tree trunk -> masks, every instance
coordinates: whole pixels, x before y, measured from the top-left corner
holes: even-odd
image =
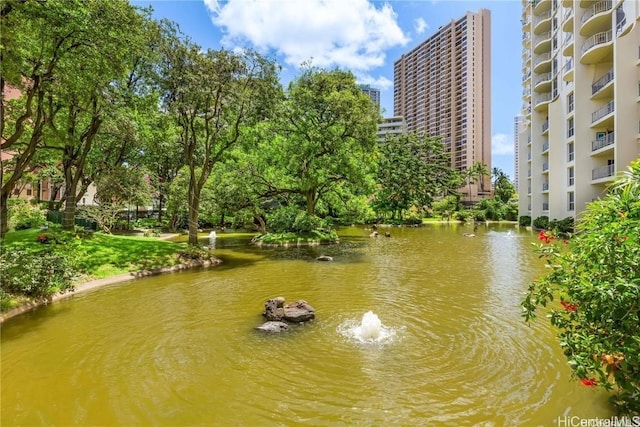
[[[63,230],[73,230],[75,225],[76,198],[75,197],[75,188],[67,188],[65,191],[65,208],[63,213],[62,226]]]
[[[159,203],[158,220],[158,224],[161,224],[163,215],[163,201],[164,197],[161,193],[158,198],[159,199]]]
[[[311,190],[307,190],[305,195],[306,197],[306,201],[307,213],[310,215],[314,215],[315,211],[315,191]]]
[[[0,238],[4,238],[8,230],[8,208],[7,203],[9,194],[4,192],[0,196]]]
[[[195,177],[195,173],[192,173],[190,181],[188,199],[189,203],[188,220],[188,245],[198,245],[198,220],[200,196],[200,190],[198,187]]]

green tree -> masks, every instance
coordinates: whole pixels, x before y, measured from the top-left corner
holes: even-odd
[[[283,102],[275,105],[276,115],[271,121],[258,128],[255,138],[256,149],[252,151],[253,160],[251,164],[254,185],[259,193],[271,197],[289,198],[293,200],[297,197],[301,198],[308,215],[315,215],[319,201],[338,190],[352,195],[369,194],[373,188],[373,173],[375,166],[376,138],[378,113],[370,99],[360,91],[352,74],[338,69],[328,71],[308,66],[290,83]]]
[[[551,272],[531,284],[523,304],[524,316],[527,322],[535,317],[538,309],[551,304],[550,321],[559,331],[559,340],[573,373],[586,386],[599,386],[613,391],[612,401],[623,413],[640,413],[640,297],[640,159],[631,164],[628,171],[616,179],[605,198],[589,204],[585,213],[580,217],[576,227],[577,234],[572,238],[568,249],[561,248],[555,235],[541,230],[539,237],[542,242],[537,251],[546,258]],[[551,302],[560,299],[560,305]]]
[[[199,46],[184,38],[172,26],[165,26],[165,44],[163,50],[163,65],[161,73],[165,105],[180,129],[179,139],[189,172],[188,197],[188,212],[189,244],[197,245],[198,218],[202,191],[215,165],[222,160],[223,155],[241,139],[244,128],[269,116],[267,105],[279,88],[275,64],[254,52],[235,53],[222,50],[208,50],[203,52]]]
[[[500,168],[494,167],[492,170],[492,174],[494,178],[494,191],[495,197],[499,199],[504,203],[506,203],[515,195],[516,191],[515,187],[506,174]]]
[[[83,213],[88,219],[95,221],[105,233],[110,233],[116,224],[118,216],[122,210],[131,205],[141,205],[148,204],[151,200],[152,188],[148,180],[148,174],[143,169],[120,165],[104,171],[98,177],[95,183],[96,187],[95,206],[86,206]]]
[[[410,207],[426,208],[430,207],[435,198],[444,195],[458,186],[457,174],[450,166],[450,157],[445,151],[444,146],[439,138],[418,135],[412,133],[386,139],[379,143],[378,174],[377,183],[379,187],[372,205],[377,212],[391,212],[394,219]]]
[[[150,21],[147,13],[142,13],[124,0],[103,1],[99,0],[52,0],[47,2],[25,1],[11,1],[8,8],[2,7],[3,82],[21,91],[21,98],[5,111],[3,97],[2,132],[3,138],[2,149],[15,152],[10,176],[4,176],[5,164],[2,165],[2,193],[0,211],[4,208],[10,191],[31,163],[36,152],[44,148],[58,150],[65,181],[65,213],[63,224],[68,228],[73,226],[78,185],[83,175],[83,169],[95,137],[104,119],[105,110],[114,106],[113,101],[120,80],[125,78],[141,52],[148,51],[148,39],[143,37]],[[0,235],[6,229],[0,222]]]

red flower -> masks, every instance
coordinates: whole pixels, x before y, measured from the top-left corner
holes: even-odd
[[[577,304],[573,304],[565,301],[561,301],[561,305],[567,310],[571,312],[575,312],[577,309]]]
[[[595,379],[585,378],[581,378],[580,381],[582,384],[583,385],[588,387],[592,387],[597,385],[597,381]]]
[[[547,244],[556,239],[555,235],[549,234],[543,230],[544,231],[540,231],[538,238],[539,240],[544,242],[547,243]]]

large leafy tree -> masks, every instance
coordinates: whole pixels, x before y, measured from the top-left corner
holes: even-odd
[[[141,12],[124,0],[103,1],[99,0],[52,0],[48,1],[10,1],[11,8],[2,7],[3,87],[5,83],[20,90],[22,97],[5,112],[3,100],[2,122],[2,150],[11,150],[14,154],[11,175],[4,177],[5,165],[1,168],[3,176],[0,210],[6,209],[6,198],[32,161],[36,151],[44,148],[58,150],[65,181],[65,214],[63,224],[67,228],[73,226],[78,184],[83,174],[83,169],[94,140],[104,119],[105,111],[114,107],[114,100],[120,81],[130,75],[128,71],[148,48],[148,39],[144,37],[150,21],[147,14]],[[6,225],[0,222],[0,233],[6,232]]]
[[[612,399],[622,412],[640,413],[640,283],[640,159],[630,165],[628,171],[618,178],[605,198],[589,204],[586,211],[579,219],[568,249],[558,242],[558,236],[545,232],[540,233],[539,253],[546,258],[550,273],[531,284],[523,304],[524,315],[527,320],[533,319],[540,308],[551,305],[550,316],[551,324],[558,328],[560,344],[575,375],[586,386],[598,386],[614,391]]]
[[[223,155],[241,139],[244,128],[264,119],[269,115],[268,105],[279,87],[275,64],[257,53],[249,51],[238,53],[221,50],[202,50],[199,46],[184,38],[172,26],[166,26],[166,43],[163,50],[162,80],[165,105],[180,130],[179,140],[189,172],[188,197],[188,213],[189,244],[197,245],[198,217],[202,191],[215,165],[222,160]]]
[[[277,113],[274,118],[259,129],[251,167],[256,191],[266,196],[288,198],[294,202],[299,198],[308,215],[315,215],[318,202],[339,188],[343,194],[369,194],[373,188],[372,174],[375,167],[376,137],[378,113],[370,99],[360,91],[352,74],[338,69],[328,70],[306,66],[300,75],[290,83],[284,100],[275,107]]]
[[[395,218],[411,207],[430,207],[435,198],[449,193],[459,186],[459,176],[450,166],[450,157],[445,151],[444,146],[439,138],[417,135],[412,133],[388,138],[379,143],[380,156],[378,162],[378,189],[373,204],[376,212],[389,212]]]

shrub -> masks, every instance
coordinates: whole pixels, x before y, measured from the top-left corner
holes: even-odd
[[[17,230],[21,230],[39,227],[46,223],[46,212],[40,206],[32,204],[27,200],[23,199],[9,199],[8,212],[9,227]]]
[[[548,318],[558,330],[558,338],[574,375],[585,386],[597,386],[614,392],[611,400],[621,413],[640,414],[640,339],[637,334],[640,329],[640,228],[640,161],[632,163],[629,172],[617,179],[604,199],[590,203],[576,225],[577,234],[573,237],[568,248],[562,248],[554,232],[540,232],[541,243],[536,251],[546,258],[550,273],[532,283],[522,304],[526,321],[536,318],[536,311],[542,307],[552,306]]]
[[[24,296],[37,300],[46,299],[58,292],[72,290],[71,281],[75,274],[70,255],[56,249],[52,246],[43,246],[44,250],[34,251],[28,251],[16,248],[6,248],[0,257],[0,277],[2,277],[2,286],[5,293]]]
[[[267,215],[267,223],[268,229],[272,232],[284,232],[293,230],[295,221],[298,214],[302,211],[295,206],[280,206],[280,207],[268,214]]]
[[[531,220],[531,216],[525,215],[523,215],[518,218],[519,226],[522,227],[527,227],[532,225]]]
[[[549,220],[548,216],[541,216],[536,218],[533,222],[533,227],[536,229],[541,230],[545,230],[549,229]]]
[[[574,217],[568,217],[561,220],[552,220],[549,224],[549,228],[553,230],[558,234],[565,235],[573,233],[574,229]]]
[[[304,211],[300,211],[296,216],[293,225],[292,231],[307,233],[317,229],[321,228],[321,219],[314,215],[310,215]]]

